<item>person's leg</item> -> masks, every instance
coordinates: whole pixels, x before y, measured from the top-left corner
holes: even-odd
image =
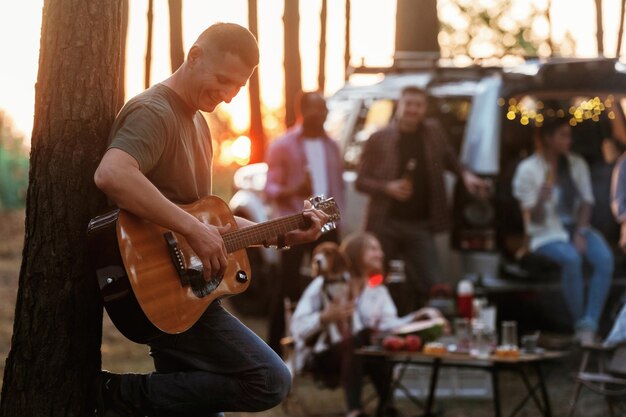
[[[613,275],[614,265],[613,255],[604,238],[597,232],[593,230],[588,230],[585,234],[587,245],[587,250],[584,258],[591,264],[593,270],[589,284],[589,288],[585,312],[583,319],[585,325],[589,325],[593,331],[597,331],[600,318],[602,314],[609,291]]]
[[[284,298],[289,297],[293,302],[297,301],[300,295],[300,268],[306,249],[306,245],[299,245],[280,253],[280,270],[274,288],[269,316],[268,339],[269,346],[278,354],[282,356],[282,351],[280,341],[285,335],[285,321]]]
[[[364,372],[363,374],[363,358],[353,353],[355,352],[346,352],[342,365],[341,375],[342,377],[342,386],[345,398],[347,412],[349,413],[362,408],[362,389]]]
[[[574,321],[576,323],[584,316],[584,286],[582,270],[582,258],[574,247],[568,242],[552,242],[537,248],[536,253],[543,255],[553,260],[559,264],[561,268],[561,275],[562,289],[566,303]]]
[[[150,344],[157,372],[147,375],[129,375],[122,378],[121,389],[122,397],[144,413],[156,416],[197,416],[230,411],[259,411],[271,408],[280,403],[290,389],[291,375],[282,360],[257,336],[237,319],[224,310],[219,302],[214,302],[191,329],[179,335],[169,335]]]
[[[385,227],[382,227],[376,230],[370,230],[380,242],[384,254],[385,262],[385,273],[389,273],[389,264],[391,260],[397,259],[401,259],[400,246],[401,248],[398,232],[394,226],[392,219],[384,222]],[[400,314],[404,313],[405,307],[409,301],[410,291],[408,291],[407,281],[396,283],[387,283],[388,288],[394,302]],[[406,271],[406,263],[405,265],[405,273]]]
[[[385,375],[387,371],[387,365],[385,357],[377,357],[373,356],[365,360],[363,365],[364,371],[369,377],[372,383],[379,398],[380,398],[385,394],[385,390],[389,389],[389,387],[385,385]]]
[[[405,244],[404,250],[407,267],[407,279],[415,296],[406,313],[416,310],[424,306],[428,300],[430,289],[435,282],[440,279],[443,272],[439,262],[439,258],[435,246],[434,237],[428,229],[426,224],[405,229],[408,236],[404,240]]]

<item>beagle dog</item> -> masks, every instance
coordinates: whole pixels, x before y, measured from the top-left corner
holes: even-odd
[[[316,246],[312,253],[312,277],[322,276],[324,280],[322,290],[322,309],[330,302],[347,302],[350,298],[348,281],[349,277],[348,272],[348,263],[345,257],[339,250],[339,245],[333,242],[323,242]]]

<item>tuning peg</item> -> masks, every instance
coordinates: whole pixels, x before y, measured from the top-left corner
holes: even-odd
[[[318,195],[316,196],[310,197],[309,200],[313,206],[317,208],[319,204],[323,202],[325,199],[324,195]]]
[[[329,232],[333,230],[337,227],[335,222],[328,222],[321,227],[321,231],[323,234]]]

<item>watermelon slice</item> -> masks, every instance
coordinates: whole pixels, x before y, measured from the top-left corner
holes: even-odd
[[[416,334],[425,342],[435,340],[441,336],[444,330],[445,324],[445,319],[437,317],[437,318],[428,319],[412,322],[397,328],[392,331],[393,334],[400,335]]]

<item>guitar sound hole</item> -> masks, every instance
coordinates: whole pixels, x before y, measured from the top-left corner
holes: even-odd
[[[219,285],[223,279],[223,275],[219,276],[214,276],[208,281],[205,280],[201,271],[199,274],[195,273],[191,274],[188,274],[191,287],[192,291],[197,298],[202,298],[212,293]]]

